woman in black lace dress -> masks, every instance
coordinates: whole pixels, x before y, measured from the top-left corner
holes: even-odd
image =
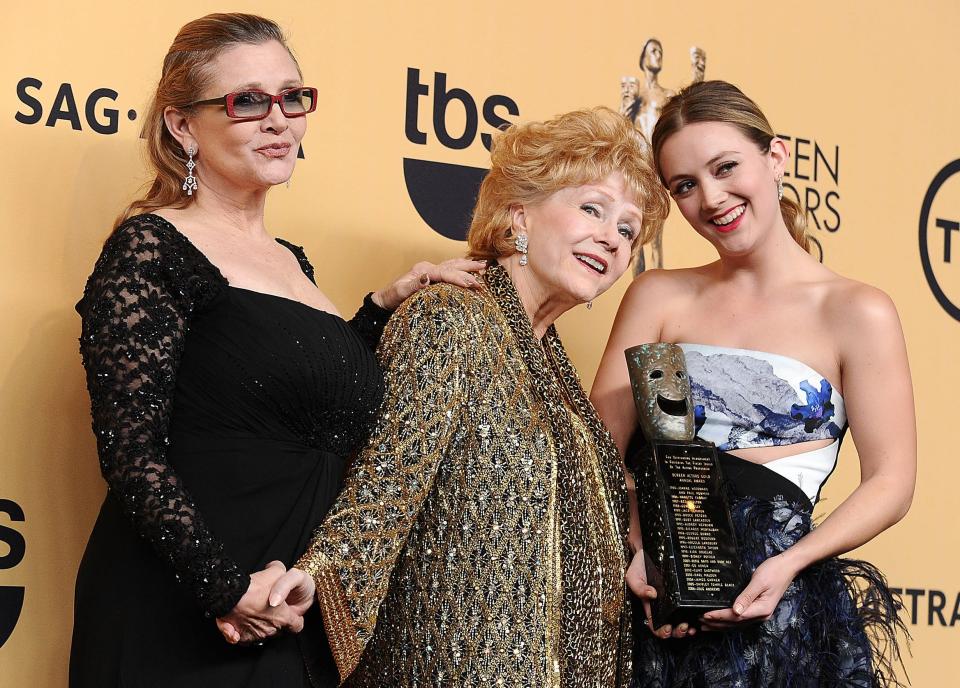
[[[291,588],[300,572],[284,568],[299,557],[339,489],[346,457],[361,443],[383,395],[383,378],[372,352],[391,309],[431,279],[472,286],[471,260],[419,265],[387,289],[368,296],[355,318],[346,322],[314,283],[314,271],[301,248],[269,236],[263,222],[267,189],[290,178],[308,114],[316,107],[317,91],[306,86],[276,24],[255,16],[209,15],[183,26],[168,54],[144,132],[157,175],[145,198],[132,204],[106,243],[77,308],[82,317],[81,344],[102,471],[109,488],[78,573],[70,680],[72,686],[324,686],[338,683],[319,620],[307,611],[311,600],[270,591]]]

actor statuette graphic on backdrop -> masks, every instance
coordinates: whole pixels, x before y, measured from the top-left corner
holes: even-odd
[[[621,77],[621,97],[620,112],[629,118],[649,142],[664,104],[675,92],[662,86],[659,82],[659,74],[663,65],[663,46],[657,38],[651,36],[643,45],[639,59],[639,65],[644,77],[642,81],[632,76]],[[690,52],[693,77],[691,82],[700,82],[704,80],[706,64],[706,51],[696,46],[691,46]],[[650,259],[652,267],[660,268],[664,267],[662,241],[662,234],[658,232],[650,245]],[[633,272],[637,275],[646,269],[646,261],[643,251],[638,253]]]

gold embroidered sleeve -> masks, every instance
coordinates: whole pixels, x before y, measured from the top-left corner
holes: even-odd
[[[380,605],[386,595],[390,578],[420,509],[431,488],[436,471],[464,415],[457,405],[467,398],[464,387],[467,368],[470,318],[463,300],[469,296],[449,285],[437,285],[420,292],[401,306],[388,323],[378,353],[386,372],[387,391],[382,412],[367,446],[351,465],[343,490],[297,565],[316,580],[318,599],[330,643],[342,680],[351,674],[375,628]]]

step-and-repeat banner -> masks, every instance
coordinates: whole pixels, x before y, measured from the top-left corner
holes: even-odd
[[[960,6],[951,0],[881,3],[812,0],[802,3],[511,0],[317,3],[174,1],[152,6],[94,0],[82,4],[43,0],[9,5],[0,64],[0,137],[4,141],[0,204],[0,686],[65,686],[75,573],[106,486],[100,478],[77,342],[80,322],[73,308],[113,219],[146,180],[139,129],[167,47],[181,24],[211,11],[245,11],[266,14],[285,27],[309,85],[321,91],[292,183],[271,192],[267,214],[271,232],[305,246],[317,269],[320,286],[344,312],[352,312],[364,294],[421,259],[439,260],[461,254],[472,194],[487,162],[490,133],[500,124],[601,104],[616,108],[650,88],[676,89],[699,75],[732,81],[759,102],[792,153],[784,188],[805,206],[818,255],[835,271],[886,289],[899,308],[907,339],[918,404],[920,477],[914,506],[905,520],[856,553],[877,563],[903,592],[913,654],[904,659],[914,686],[945,686],[951,679],[960,630],[960,540],[956,528],[960,457],[954,448],[960,347],[960,89]],[[590,384],[628,275],[589,312],[583,307],[562,317],[561,332],[586,383]],[[675,268],[711,260],[711,250],[674,212],[664,228],[663,263]],[[854,488],[859,477],[856,450],[849,442],[818,510],[825,516]]]

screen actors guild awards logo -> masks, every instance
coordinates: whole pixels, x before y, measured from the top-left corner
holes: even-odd
[[[639,64],[643,77],[625,76],[621,78],[621,100],[619,109],[622,114],[627,117],[649,142],[652,138],[654,128],[666,101],[676,92],[663,87],[659,82],[659,75],[663,65],[663,45],[657,38],[651,37],[644,44],[640,53]],[[704,81],[706,65],[706,52],[701,48],[692,45],[689,52],[691,62],[692,82]],[[650,266],[656,268],[662,268],[664,264],[663,255],[662,236],[659,232],[650,246]],[[635,275],[646,270],[646,259],[642,250],[638,254],[635,266]]]

